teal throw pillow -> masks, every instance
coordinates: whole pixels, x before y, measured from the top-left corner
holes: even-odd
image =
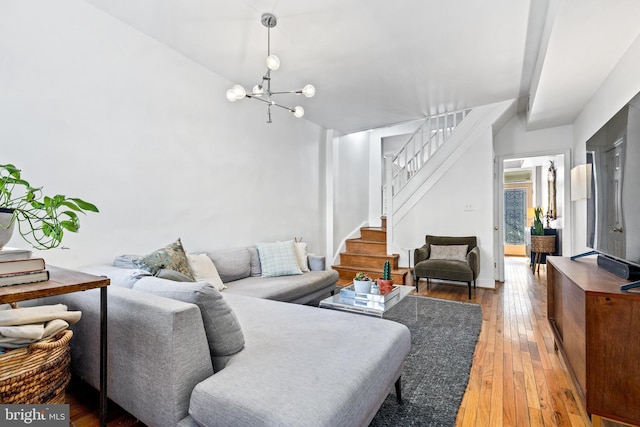
[[[264,243],[260,243],[256,244],[261,264],[262,277],[272,277],[303,274],[299,267],[293,241],[284,241],[286,242]]]

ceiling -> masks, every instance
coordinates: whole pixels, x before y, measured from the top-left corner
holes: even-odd
[[[272,89],[282,91],[301,89],[307,82],[315,85],[317,92],[314,98],[281,94],[278,102],[291,107],[302,105],[306,111],[305,118],[319,125],[345,134],[412,120],[436,113],[489,104],[510,99],[519,99],[523,110],[529,107],[529,126],[540,128],[572,123],[618,61],[640,33],[640,0],[405,0],[392,2],[385,0],[325,0],[318,2],[290,0],[85,0],[229,80],[229,85],[239,83],[248,89],[259,82],[266,70],[267,30],[260,22],[261,13],[270,12],[278,16],[278,25],[271,30],[271,51],[280,57],[282,67],[272,73]],[[273,115],[273,120],[286,113],[277,109]],[[240,108],[244,100],[228,107]]]

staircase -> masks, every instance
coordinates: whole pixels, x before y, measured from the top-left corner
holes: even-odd
[[[350,285],[357,272],[362,272],[366,274],[373,280],[382,277],[384,262],[389,259],[391,266],[391,278],[395,284],[405,284],[406,276],[410,269],[404,268],[399,268],[398,264],[399,254],[387,255],[386,244],[386,218],[382,217],[382,227],[363,227],[360,229],[361,237],[346,240],[346,251],[340,254],[340,264],[331,267],[339,273],[339,279],[337,283],[340,287]]]

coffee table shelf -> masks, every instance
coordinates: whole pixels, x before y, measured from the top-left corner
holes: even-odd
[[[362,298],[350,298],[346,297],[339,292],[334,295],[322,300],[319,304],[320,307],[362,314],[379,317],[384,317],[384,313],[394,306],[414,290],[414,286],[395,285],[392,298],[382,301],[378,301]]]

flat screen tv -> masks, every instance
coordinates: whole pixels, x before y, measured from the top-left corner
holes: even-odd
[[[586,142],[587,161],[592,167],[591,196],[587,203],[587,245],[605,257],[625,264],[634,276],[640,268],[640,92]]]

